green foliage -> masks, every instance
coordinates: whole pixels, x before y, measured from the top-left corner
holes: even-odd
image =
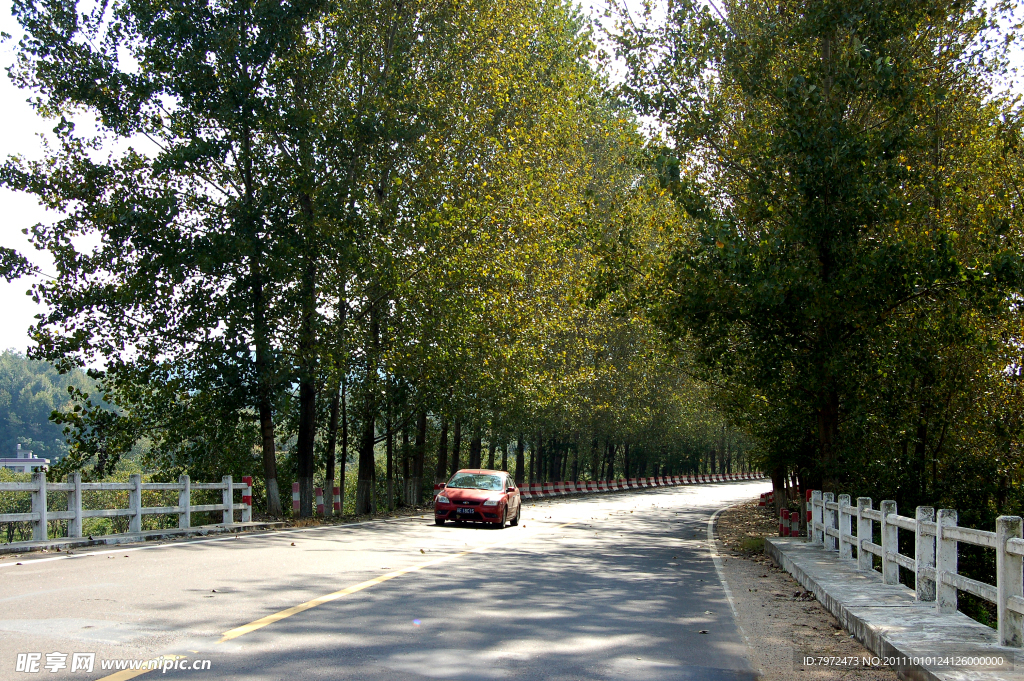
[[[59,374],[53,366],[45,362],[28,359],[13,350],[0,352],[0,457],[14,457],[17,443],[25,449],[33,451],[36,456],[50,459],[54,463],[68,453],[68,446],[61,427],[50,419],[52,412],[68,409],[73,402],[68,391],[91,390],[91,380],[81,371]]]
[[[9,282],[14,279],[29,273],[34,269],[25,257],[12,249],[5,247],[0,247],[0,277]]]
[[[752,2],[728,3],[725,20],[700,3],[675,3],[662,27],[622,22],[615,41],[630,70],[622,92],[643,112],[658,118],[671,144],[661,150],[660,181],[677,205],[673,239],[653,255],[659,277],[646,291],[652,319],[671,336],[688,345],[698,375],[722,387],[721,401],[758,441],[763,463],[798,468],[811,486],[837,487],[840,481],[871,487],[891,485],[898,499],[950,499],[959,485],[985,489],[984,460],[998,476],[1001,439],[1006,448],[1014,437],[1001,421],[1016,423],[1017,296],[1020,287],[1019,120],[1016,101],[998,90],[1012,36],[999,28],[1007,7],[955,2],[868,3],[838,0],[808,4]],[[972,469],[967,482],[954,468]],[[995,406],[994,394],[1014,401]]]

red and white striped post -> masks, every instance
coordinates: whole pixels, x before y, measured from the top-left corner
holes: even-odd
[[[292,494],[293,514],[298,517],[300,510],[299,482],[293,482],[292,487]]]
[[[779,536],[784,537],[789,536],[790,529],[789,516],[789,511],[785,509],[780,510],[779,531]]]
[[[315,497],[316,515],[320,516],[324,516],[324,501],[323,488],[319,487],[315,487]]]
[[[333,487],[332,504],[333,510],[335,515],[340,516],[342,511],[342,504],[340,491],[340,487],[336,486]]]
[[[244,486],[242,490],[242,502],[247,507],[242,510],[241,517],[241,522],[251,522],[252,504],[252,476],[243,476],[242,479]]]

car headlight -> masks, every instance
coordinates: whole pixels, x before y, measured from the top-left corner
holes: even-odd
[[[499,504],[500,502],[500,498],[494,498],[486,500],[483,503],[484,506],[495,506]]]
[[[436,499],[437,502],[442,503],[450,503],[449,499],[446,496],[442,495],[438,495]]]

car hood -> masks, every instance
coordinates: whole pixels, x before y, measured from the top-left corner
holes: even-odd
[[[451,502],[468,501],[482,502],[494,496],[500,496],[500,492],[474,489],[444,488],[440,493],[447,497]]]

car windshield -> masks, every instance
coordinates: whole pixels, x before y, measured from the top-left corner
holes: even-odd
[[[497,475],[469,473],[460,473],[455,475],[447,485],[448,488],[472,489],[499,491],[503,490],[503,482],[501,477]]]

